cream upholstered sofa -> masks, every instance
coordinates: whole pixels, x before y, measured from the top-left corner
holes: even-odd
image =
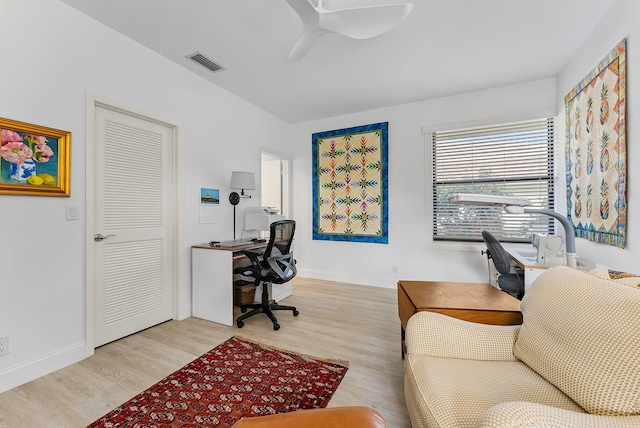
[[[406,329],[405,398],[413,427],[640,427],[640,277],[631,277],[613,280],[598,274],[561,266],[549,269],[536,280],[521,302],[523,321],[522,326],[497,326],[471,323],[431,312],[419,312],[410,318]]]

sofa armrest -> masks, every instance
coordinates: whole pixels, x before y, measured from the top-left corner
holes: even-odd
[[[505,428],[546,427],[555,428],[566,427],[599,428],[603,427],[612,428],[628,428],[640,426],[640,416],[603,416],[577,412],[531,402],[505,402],[492,407],[482,414],[479,419],[477,427],[484,428],[500,427]]]
[[[407,348],[407,354],[419,354],[445,358],[455,358],[494,361],[517,361],[513,354],[513,347],[520,329],[520,325],[506,326],[489,325],[470,322],[431,312],[418,312],[408,320],[405,337]]]

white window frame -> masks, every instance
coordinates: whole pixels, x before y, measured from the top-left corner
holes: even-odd
[[[546,111],[540,111],[532,114],[521,115],[512,117],[506,117],[490,119],[479,121],[459,122],[436,125],[423,126],[422,130],[425,140],[425,191],[426,210],[427,216],[425,219],[426,241],[425,248],[430,250],[451,251],[479,251],[485,248],[485,244],[481,242],[465,241],[434,240],[433,231],[433,182],[432,133],[449,129],[459,129],[488,126],[503,123],[508,124],[508,123],[545,118],[549,118],[554,120],[555,124],[554,141],[554,151],[553,178],[556,206],[558,202],[558,166],[558,135],[557,120],[558,118]],[[553,226],[557,229],[557,223]]]

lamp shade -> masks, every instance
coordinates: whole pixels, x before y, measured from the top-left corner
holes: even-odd
[[[251,190],[255,190],[255,182],[254,173],[250,172],[237,171],[233,171],[231,179],[230,188],[234,189]]]

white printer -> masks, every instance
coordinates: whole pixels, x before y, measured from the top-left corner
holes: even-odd
[[[248,230],[269,231],[271,223],[285,219],[284,215],[279,215],[277,209],[270,207],[249,207],[245,209],[245,229]]]

